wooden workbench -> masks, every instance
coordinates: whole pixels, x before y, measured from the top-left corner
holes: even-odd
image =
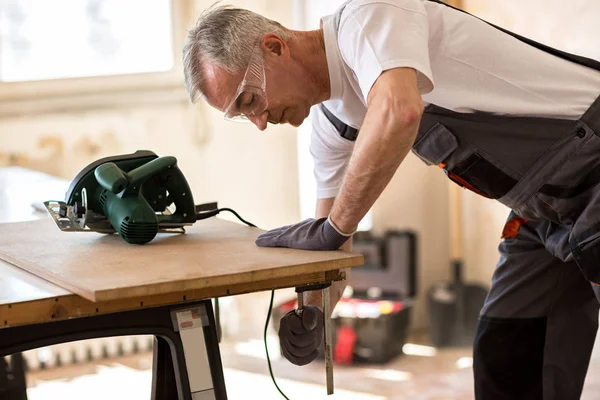
[[[11,326],[146,307],[296,286],[318,282],[328,282],[343,279],[342,269],[362,264],[362,256],[341,251],[319,252],[257,247],[254,243],[255,237],[262,231],[215,218],[199,222],[184,234],[163,234],[150,244],[140,246],[127,244],[117,235],[108,236],[95,233],[60,232],[49,217],[38,221],[0,225],[0,257],[6,261],[0,263],[0,326]]]
[[[340,269],[362,265],[363,255],[340,251],[318,252],[278,248],[260,248],[253,243],[261,230],[216,218],[200,221],[191,227],[186,227],[186,234],[160,234],[147,245],[129,245],[117,235],[106,235],[90,232],[61,232],[48,215],[32,207],[49,196],[57,197],[66,191],[69,182],[21,168],[0,168],[0,198],[4,209],[11,210],[10,214],[0,215],[0,226],[0,327],[37,323],[82,316],[267,290],[342,279]]]
[[[31,190],[37,185],[24,183],[28,179],[38,182],[49,181],[39,174],[18,169],[0,171],[0,200],[19,198],[19,203],[11,206],[11,213],[0,216],[0,231],[0,356],[61,342],[65,340],[79,340],[114,334],[155,334],[153,374],[153,393],[156,400],[176,398],[190,400],[193,393],[206,393],[218,400],[226,398],[213,314],[209,298],[328,282],[344,279],[343,269],[363,264],[363,255],[340,251],[326,252],[257,247],[254,242],[261,230],[214,217],[186,228],[186,234],[161,234],[147,245],[129,245],[117,235],[104,235],[91,232],[61,232],[50,218],[32,207],[31,202],[44,200],[39,192],[32,191],[36,196],[16,196],[10,186],[11,181]],[[181,320],[203,312],[202,324],[197,326]],[[63,190],[62,183],[56,181],[44,193]],[[191,326],[196,333],[182,333],[184,324]]]

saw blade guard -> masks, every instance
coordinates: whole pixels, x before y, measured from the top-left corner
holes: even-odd
[[[140,244],[149,242],[154,238],[160,226],[181,226],[195,222],[195,207],[189,186],[177,165],[176,157],[166,156],[156,158],[128,172],[123,171],[118,165],[112,162],[104,163],[95,169],[94,174],[99,185],[104,189],[100,194],[100,206],[112,225],[127,242]],[[175,207],[173,212],[167,209],[172,203]]]

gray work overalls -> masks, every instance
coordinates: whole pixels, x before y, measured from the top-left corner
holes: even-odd
[[[476,398],[486,400],[544,399],[567,400],[580,398],[597,330],[599,304],[594,292],[600,291],[600,239],[600,96],[578,120],[504,116],[484,112],[458,113],[430,104],[426,107],[412,151],[428,165],[440,166],[453,181],[483,196],[500,201],[511,209],[499,248],[500,258],[493,276],[491,289],[481,313],[474,343],[474,373]],[[500,28],[495,27],[541,50],[600,71],[600,62],[558,51]],[[345,139],[356,140],[357,129],[346,125],[321,105],[324,113]],[[340,18],[343,6],[337,11],[336,22]]]

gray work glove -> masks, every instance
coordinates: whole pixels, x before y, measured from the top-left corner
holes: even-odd
[[[258,236],[255,244],[261,247],[283,247],[307,250],[337,250],[350,238],[341,234],[329,223],[327,218],[316,219],[310,218],[296,224],[280,227],[269,231]]]
[[[323,340],[324,330],[324,318],[323,313],[317,306],[304,306],[301,317],[296,314],[294,309],[281,318],[279,329],[279,336],[280,344],[284,357],[294,364],[300,366],[306,365],[317,358],[319,349]]]

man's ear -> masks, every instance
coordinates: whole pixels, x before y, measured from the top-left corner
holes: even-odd
[[[275,33],[268,33],[263,36],[261,42],[261,46],[265,55],[280,56],[289,56],[289,47],[287,43],[283,40]]]

